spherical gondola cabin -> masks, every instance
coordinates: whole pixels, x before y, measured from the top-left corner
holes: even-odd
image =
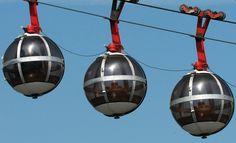
[[[172,114],[175,119],[182,128],[191,134],[195,136],[201,136],[204,138],[221,130],[228,124],[232,117],[234,109],[234,102],[233,95],[229,87],[225,81],[217,75],[207,71],[198,71],[196,70],[184,76],[178,83],[174,89],[172,93],[171,102],[171,108]]]
[[[14,41],[7,49],[3,58],[3,71],[5,78],[12,87],[17,91],[29,97],[35,98],[49,92],[55,88],[60,82],[63,76],[64,72],[64,58],[60,50],[56,44],[49,38],[45,36],[38,34],[32,34],[26,33],[23,35],[18,37]]]
[[[123,115],[127,114],[135,110],[142,102],[145,96],[147,87],[146,77],[144,72],[140,65],[131,57],[127,55],[120,53],[116,52],[114,53],[108,52],[96,59],[91,65],[87,71],[85,76],[84,83],[84,89],[88,100],[96,110],[108,116],[118,118]]]

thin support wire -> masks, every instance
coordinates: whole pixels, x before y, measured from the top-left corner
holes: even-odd
[[[151,69],[160,70],[160,71],[173,72],[188,72],[194,70],[192,69],[176,69],[162,68],[150,65],[145,63],[140,60],[136,59],[136,61],[137,61],[141,64]],[[130,54],[125,51],[126,54],[130,56],[132,56]]]
[[[98,56],[104,53],[105,53],[105,51],[94,54],[80,54],[76,52],[74,52],[65,48],[64,49],[62,45],[61,47],[61,45],[57,43],[58,47],[63,50],[71,54],[76,56],[83,57],[87,58],[94,57]],[[47,36],[48,37],[46,33],[42,31],[43,35]]]
[[[156,30],[163,31],[171,33],[173,33],[181,35],[188,36],[193,38],[197,38],[196,37],[196,36],[192,34],[187,33],[178,31],[177,30],[173,30],[165,28],[157,27],[158,26],[153,26],[141,23],[129,21],[128,20],[124,20],[120,19],[119,21],[124,23],[134,25],[143,27],[152,29]],[[75,9],[65,7],[56,5],[43,2],[37,2],[40,4],[45,5],[56,8],[65,10],[74,12],[79,13],[80,13],[91,16],[96,17],[103,18],[101,19],[112,20],[109,17],[100,15],[98,14],[96,14],[84,11]],[[228,44],[236,46],[236,42],[228,41],[214,38],[206,37],[204,38],[206,39],[212,41]],[[198,38],[202,38],[204,37],[197,37]],[[30,0],[25,0],[28,1]]]

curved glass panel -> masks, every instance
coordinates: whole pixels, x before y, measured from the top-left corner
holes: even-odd
[[[56,85],[60,82],[64,74],[64,64],[59,63],[55,62],[51,62],[51,67],[50,76],[48,82],[53,83]]]
[[[144,98],[146,94],[147,88],[146,84],[145,83],[136,81],[134,94],[133,97],[132,102],[138,104],[140,104]]]
[[[28,82],[45,82],[48,70],[48,62],[46,61],[38,61],[40,62],[36,61],[38,62],[29,62],[21,63],[22,70],[23,76],[25,80],[26,84]]]
[[[104,57],[98,57],[90,66],[87,71],[85,76],[84,81],[89,81],[87,80],[93,79],[99,77],[100,77],[101,73],[101,65],[103,58]]]
[[[62,59],[64,59],[63,55],[61,51],[58,47],[56,43],[49,38],[44,36],[43,35],[43,39],[44,37],[47,42],[49,46],[51,54],[51,56],[58,57]]]
[[[19,72],[18,73],[18,68],[17,64],[12,64],[14,65],[9,65],[3,68],[3,72],[5,77],[9,84],[13,87],[17,85],[22,84],[22,83]]]
[[[171,107],[172,114],[175,119],[181,127],[185,125],[193,123],[192,113],[191,112],[190,104],[189,102],[185,102],[183,103],[177,104]]]
[[[123,55],[110,55],[108,56],[107,57],[107,61],[106,59],[104,74],[105,76],[114,75],[132,75],[132,72],[128,62]]]
[[[185,75],[177,84],[174,89],[172,93],[171,100],[173,100],[184,97],[189,96],[189,84],[190,76],[192,75]]]
[[[220,113],[221,111],[221,100],[215,99],[216,100],[210,99],[211,100],[205,99],[207,100],[197,100],[193,101],[194,108],[196,117],[198,122],[213,121],[217,121]]]
[[[222,116],[220,120],[220,122],[222,122],[226,124],[228,124],[231,119],[233,115],[234,109],[234,103],[230,102],[232,101],[226,101],[225,99],[224,103],[224,107]]]
[[[138,76],[142,77],[146,79],[146,77],[145,73],[142,68],[141,66],[133,57],[126,55],[130,60],[132,63],[135,71],[135,75]]]
[[[123,80],[121,81],[107,81],[105,82],[105,86],[109,102],[129,102],[131,92],[133,84],[132,85],[132,81]]]
[[[101,83],[96,83],[91,85],[90,85],[86,87],[84,87],[85,93],[87,98],[91,104],[95,107],[102,104],[106,103],[104,96],[105,96],[105,93],[102,89]]]
[[[13,59],[17,58],[17,50],[18,44],[20,40],[20,38],[16,38],[13,42],[12,44],[11,42],[11,44],[6,51],[4,57],[3,61],[5,62],[10,60]]]
[[[223,89],[224,95],[227,95],[233,97],[233,94],[230,88],[226,82],[219,76],[215,74],[214,74],[220,82]]]
[[[47,55],[47,50],[45,45],[41,38],[38,36],[26,36],[23,40],[21,48],[20,57],[35,56],[47,56],[48,54]]]
[[[196,73],[194,77],[193,84],[192,93],[193,95],[206,94],[221,94],[220,89],[217,83],[217,82],[211,74],[205,73]]]

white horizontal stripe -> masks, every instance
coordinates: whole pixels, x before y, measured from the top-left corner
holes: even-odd
[[[27,62],[42,61],[51,61],[61,63],[63,64],[64,62],[64,60],[57,57],[49,56],[32,56],[28,57],[23,57],[10,60],[3,63],[3,67],[14,64],[19,63]]]
[[[113,76],[107,76],[96,78],[89,80],[84,83],[84,87],[85,87],[92,84],[99,82],[106,81],[121,80],[127,80],[134,81],[138,81],[146,83],[146,79],[143,78],[138,76],[126,75],[115,75]]]
[[[181,103],[191,101],[197,100],[212,99],[228,100],[229,101],[234,102],[234,101],[233,97],[227,95],[215,94],[202,94],[200,95],[196,95],[183,97],[178,99],[172,100],[170,104],[171,104],[171,106]]]

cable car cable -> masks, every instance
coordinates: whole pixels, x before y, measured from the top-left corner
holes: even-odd
[[[196,37],[195,35],[183,32],[178,31],[165,28],[157,27],[158,26],[153,26],[141,23],[129,21],[120,19],[119,21],[124,23],[134,25],[143,27],[157,30],[173,33],[181,35],[189,36],[195,38],[202,38],[200,37]],[[39,4],[46,5],[52,7],[61,9],[74,12],[79,13],[80,13],[96,17],[102,18],[108,20],[110,20],[110,18],[105,16],[100,15],[92,13],[79,10],[65,7],[56,5],[43,2],[38,2]],[[204,38],[211,41],[212,41],[228,44],[232,45],[236,45],[236,42],[228,41],[214,38],[206,37]],[[28,1],[30,0],[26,0],[24,1]]]
[[[192,71],[192,67],[191,69],[176,69],[162,68],[150,65],[145,63],[140,60],[136,59],[139,63],[151,69],[160,70],[160,71],[175,72],[187,72]],[[124,51],[126,54],[132,56],[130,54],[125,51]]]
[[[236,85],[232,83],[225,80],[224,81],[232,87],[236,89]],[[210,67],[209,69],[210,71],[214,73],[215,73]]]
[[[141,6],[150,8],[157,9],[170,12],[175,13],[186,15],[192,16],[196,16],[194,15],[192,15],[187,13],[183,13],[177,10],[169,9],[170,8],[165,8],[157,6],[147,4],[143,3],[133,3],[129,1],[125,0],[121,0],[119,1],[124,1],[128,3]],[[235,24],[236,26],[236,21],[225,20],[221,21],[223,20],[214,19],[214,20],[222,22],[231,24]]]
[[[97,53],[98,54],[87,54],[89,55],[85,54],[80,54],[76,52],[74,52],[65,48],[57,43],[58,47],[63,50],[73,55],[81,57],[89,58],[98,56],[104,53],[105,51]],[[48,37],[46,33],[45,35],[45,32],[41,31],[42,34],[43,32],[43,36],[44,35]]]

